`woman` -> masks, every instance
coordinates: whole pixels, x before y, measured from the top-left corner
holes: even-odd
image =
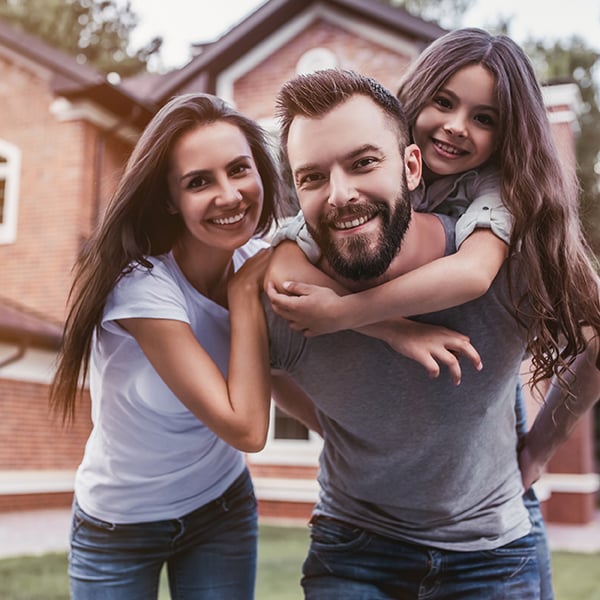
[[[68,420],[73,417],[80,383],[89,374],[93,427],[76,477],[69,568],[72,598],[156,599],[161,568],[166,563],[172,598],[253,598],[255,577],[257,533],[256,501],[242,451],[258,451],[264,445],[268,428],[270,393],[266,329],[260,294],[268,253],[265,243],[253,238],[271,225],[279,182],[263,129],[214,96],[190,93],[173,99],[156,114],[136,145],[102,223],[77,267],[65,332],[64,345],[51,393],[51,405]]]

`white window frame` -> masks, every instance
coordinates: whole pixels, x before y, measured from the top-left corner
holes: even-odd
[[[0,154],[7,162],[0,162],[0,178],[5,184],[3,214],[3,219],[0,223],[0,244],[9,244],[15,242],[17,235],[17,228],[21,155],[20,149],[12,144],[4,140],[0,139]]]

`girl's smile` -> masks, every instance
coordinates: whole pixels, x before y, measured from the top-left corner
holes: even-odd
[[[414,140],[421,149],[425,168],[425,180],[433,180],[441,176],[455,174],[482,166],[491,157],[496,146],[499,116],[497,102],[495,97],[496,79],[487,69],[478,64],[474,64],[461,69],[448,79],[419,113],[413,129]]]

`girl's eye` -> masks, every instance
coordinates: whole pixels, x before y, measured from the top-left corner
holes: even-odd
[[[481,124],[487,127],[491,127],[495,126],[495,120],[492,116],[485,114],[480,114],[475,117],[475,120]]]
[[[434,97],[433,102],[435,104],[442,108],[447,109],[448,109],[452,108],[452,104],[449,99],[439,96],[438,97]]]

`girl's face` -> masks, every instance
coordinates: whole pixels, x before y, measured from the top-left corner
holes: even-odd
[[[496,146],[498,134],[499,111],[496,99],[496,79],[488,70],[480,65],[475,64],[460,69],[446,81],[420,112],[413,127],[413,135],[415,143],[420,146],[426,171],[425,178],[432,180],[441,176],[460,173],[480,166],[490,158]]]
[[[263,185],[247,139],[239,128],[225,121],[219,121],[208,125],[201,125],[183,134],[173,147],[168,178],[171,197],[171,210],[180,214],[185,224],[184,241],[199,242],[203,245],[232,251],[246,243],[253,235],[257,227],[263,206]]]

